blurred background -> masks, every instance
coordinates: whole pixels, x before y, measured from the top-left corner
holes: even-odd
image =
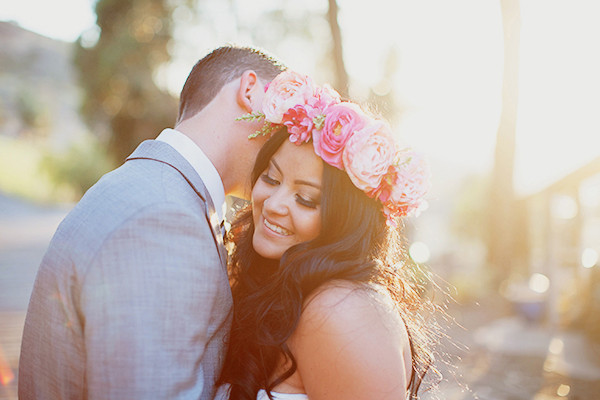
[[[175,124],[179,92],[193,64],[213,48],[228,43],[257,46],[278,57],[291,68],[313,76],[317,83],[327,83],[390,120],[396,135],[426,154],[431,164],[433,186],[426,211],[406,224],[411,259],[440,282],[452,299],[441,302],[449,315],[447,337],[441,341],[439,369],[445,374],[437,389],[424,393],[424,398],[455,399],[600,399],[600,7],[596,0],[393,0],[252,0],[0,0],[0,399],[16,399],[19,347],[26,308],[39,262],[57,225],[83,193],[103,174],[117,166],[142,141]]]

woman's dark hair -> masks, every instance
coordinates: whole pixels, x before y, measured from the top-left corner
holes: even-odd
[[[234,305],[233,321],[228,351],[219,382],[231,384],[230,399],[242,399],[255,400],[258,391],[265,388],[268,392],[295,372],[296,362],[286,343],[298,324],[304,302],[311,293],[327,282],[341,280],[362,284],[380,284],[389,291],[408,329],[412,353],[412,375],[408,390],[415,398],[424,374],[433,362],[421,312],[424,308],[424,302],[420,297],[413,271],[407,262],[399,230],[387,226],[379,202],[366,196],[362,191],[355,187],[345,172],[324,163],[321,200],[321,232],[314,240],[296,245],[287,250],[280,260],[270,260],[262,257],[254,251],[252,244],[254,229],[251,206],[241,209],[232,225],[228,239],[235,243],[229,267]],[[273,135],[259,152],[251,177],[252,187],[266,168],[271,158],[288,137],[287,130],[283,129]],[[279,376],[274,376],[283,359],[289,360],[290,368]]]

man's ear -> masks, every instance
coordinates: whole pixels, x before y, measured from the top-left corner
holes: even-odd
[[[237,101],[240,106],[244,110],[249,113],[253,112],[253,106],[252,108],[253,98],[253,92],[257,89],[260,84],[259,80],[255,71],[250,70],[246,70],[242,75],[240,79],[240,85],[238,89],[237,96]]]

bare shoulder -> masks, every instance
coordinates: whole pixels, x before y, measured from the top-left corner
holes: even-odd
[[[357,329],[363,326],[373,328],[373,324],[381,325],[381,328],[388,328],[408,340],[406,328],[391,298],[384,288],[344,281],[332,281],[317,289],[305,302],[299,328],[310,329],[342,329],[353,328]]]
[[[384,292],[374,287],[346,282],[331,282],[320,288],[307,299],[297,329],[288,342],[298,364],[298,369],[304,386],[311,399],[343,398],[347,399],[386,398],[403,398],[410,375],[411,367],[411,356],[408,334],[404,323],[390,297]]]

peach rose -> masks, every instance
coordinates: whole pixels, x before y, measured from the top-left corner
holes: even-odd
[[[289,70],[283,72],[276,76],[272,82],[268,85],[262,105],[262,109],[266,120],[272,123],[278,124],[282,124],[283,115],[290,109],[298,105],[304,105],[309,98],[313,96],[315,90],[312,80],[307,76]]]
[[[325,85],[316,87],[315,89],[314,96],[309,102],[312,107],[318,109],[324,114],[328,107],[341,102],[340,96],[338,92],[333,89],[330,85],[326,84]]]
[[[344,168],[352,181],[357,187],[365,192],[369,197],[376,197],[376,193],[380,186],[383,178],[393,164],[396,153],[395,148],[395,143],[392,136],[390,127],[382,121],[374,121],[351,136],[346,144],[343,153],[343,160]]]
[[[425,196],[430,186],[429,178],[430,174],[428,166],[424,159],[417,153],[409,149],[404,149],[398,152],[395,164],[392,168],[394,173],[388,178],[390,185],[380,194],[379,199],[384,203],[384,213],[390,218],[397,216],[406,216],[417,212],[425,203]]]

